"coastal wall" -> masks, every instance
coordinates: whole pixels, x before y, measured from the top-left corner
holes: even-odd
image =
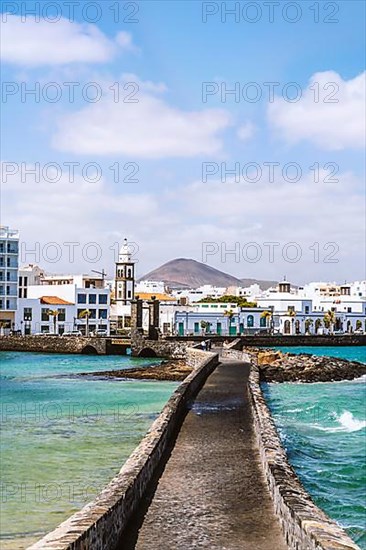
[[[131,335],[131,350],[133,356],[154,356],[172,359],[185,359],[187,347],[191,344],[190,340],[185,339],[182,341],[178,341],[162,338],[154,340],[146,338],[139,330],[134,330]]]
[[[266,477],[273,501],[276,514],[279,517],[289,550],[361,550],[347,535],[344,530],[340,527],[315,505],[302,485],[293,469],[289,463],[286,453],[282,446],[279,436],[270,412],[260,387],[260,377],[258,367],[252,364],[249,382],[249,387],[252,405],[255,432],[256,432],[262,466]],[[244,352],[241,359],[246,362],[251,358]],[[237,360],[237,351],[233,350],[231,357]],[[226,356],[231,356],[229,350]]]
[[[236,341],[239,337],[243,346],[267,347],[294,346],[366,346],[366,335],[355,334],[335,335],[272,335],[262,334],[264,335],[227,336],[205,335],[204,339],[210,339],[214,345],[221,345],[225,342],[229,342]],[[167,342],[171,341],[180,342],[186,341],[188,337],[178,336],[165,338]],[[202,340],[202,336],[190,336],[189,340],[193,342]]]
[[[95,354],[106,354],[106,340],[102,338],[70,337],[62,337],[41,335],[43,336],[0,336],[0,351],[17,351],[38,352],[49,353],[72,354],[88,353]]]
[[[139,445],[135,450],[117,475],[92,502],[87,505],[38,542],[30,547],[29,550],[84,550],[88,549],[99,550],[114,550],[118,545],[128,522],[139,505],[148,485],[151,481],[166,452],[174,441],[184,419],[190,401],[194,398],[218,363],[218,354],[196,350],[188,350],[189,359],[195,362],[196,368],[180,385],[166,404],[163,410]]]

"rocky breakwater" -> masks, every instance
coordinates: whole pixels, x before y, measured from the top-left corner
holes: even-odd
[[[258,367],[260,377],[260,381],[271,382],[326,382],[347,380],[351,380],[366,375],[366,364],[355,361],[349,361],[341,358],[316,356],[309,354],[297,354],[285,353],[274,350],[264,350],[249,348],[243,350],[250,356],[252,363]]]

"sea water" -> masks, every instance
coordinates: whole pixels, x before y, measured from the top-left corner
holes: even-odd
[[[1,370],[0,382],[1,402],[1,472],[0,549],[24,549],[94,498],[98,493],[118,471],[149,428],[178,384],[171,382],[120,380],[77,377],[77,373],[119,369],[142,366],[153,363],[155,359],[136,359],[120,356],[93,356],[0,352]]]
[[[308,384],[298,383],[264,384],[263,389],[265,395],[290,461],[301,481],[317,505],[321,508],[332,518],[345,528],[351,537],[362,549],[366,549],[366,376],[357,380],[341,382]],[[290,347],[278,349],[293,353],[308,353],[317,355],[330,356],[366,362],[366,347]]]

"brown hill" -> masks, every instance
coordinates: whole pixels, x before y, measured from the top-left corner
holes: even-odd
[[[264,289],[268,288],[277,282],[271,281],[258,281],[255,279],[239,279],[205,264],[192,259],[179,258],[170,261],[143,276],[138,280],[148,280],[163,281],[172,288],[196,288],[205,284],[221,287],[236,286],[249,286],[250,284],[257,283]]]

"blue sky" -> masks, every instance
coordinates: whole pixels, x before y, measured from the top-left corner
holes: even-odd
[[[221,5],[231,10],[236,2],[119,2],[120,21],[112,20],[116,2],[99,2],[101,17],[93,24],[93,6],[86,13],[76,3],[74,21],[70,21],[68,7],[62,2],[35,17],[31,12],[36,2],[3,2],[2,75],[2,223],[19,228],[26,247],[38,250],[37,256],[23,253],[24,262],[39,261],[49,272],[80,271],[103,268],[113,274],[113,244],[126,237],[138,246],[139,275],[174,257],[191,257],[241,277],[278,278],[284,275],[298,283],[314,280],[348,280],[364,278],[364,198],[365,2],[315,2],[275,3],[274,22],[269,22],[268,3],[256,2],[257,23],[244,20],[255,18],[253,2],[239,2],[238,22],[230,15],[224,23]],[[137,181],[115,181],[111,167],[118,163],[122,179],[134,170]],[[93,104],[80,94],[85,87],[92,92],[101,90],[101,99]],[[92,181],[93,167],[85,179],[82,168],[90,163],[97,163],[100,179]],[[60,90],[61,98],[53,103],[41,96],[51,88]],[[81,251],[90,242],[96,243],[96,263]],[[41,94],[38,102],[30,95],[22,98],[22,91],[37,86]],[[47,162],[61,166],[58,179],[52,171],[41,174]],[[239,167],[240,177],[223,179],[223,170]],[[217,171],[202,182],[202,171],[208,162]],[[40,163],[40,178],[24,173],[36,163]],[[204,82],[217,92],[201,100]],[[71,266],[68,242],[79,243]],[[71,103],[65,81],[75,85],[75,101]],[[78,163],[73,182],[65,163]],[[241,92],[236,102],[233,95],[220,94],[235,87]],[[270,102],[268,82],[278,83]],[[273,182],[269,177],[268,163],[275,163]],[[270,259],[267,243],[274,243],[274,257]],[[136,103],[126,103],[126,98],[133,90]],[[251,93],[260,91],[261,98],[253,103]],[[205,11],[217,11],[203,22]],[[119,102],[110,87],[120,90]],[[319,22],[315,22],[314,8],[319,10]],[[49,21],[57,14],[58,22]]]

